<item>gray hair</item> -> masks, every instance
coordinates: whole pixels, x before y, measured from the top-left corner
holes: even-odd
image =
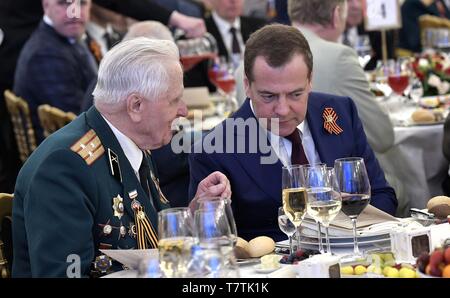
[[[173,37],[170,31],[166,26],[159,22],[155,21],[141,21],[143,22],[138,22],[129,27],[127,34],[124,36],[124,40],[127,40],[138,37],[145,37],[153,39],[169,40],[174,41]]]
[[[141,37],[121,42],[106,53],[101,62],[98,73],[98,81],[94,91],[93,90],[94,103],[115,104],[125,100],[132,93],[137,93],[149,99],[156,100],[163,94],[169,90],[169,76],[167,70],[167,63],[172,62],[179,62],[179,55],[178,50],[174,42],[166,40],[157,40]]]
[[[333,12],[336,6],[340,5],[342,15],[346,14],[346,9],[342,12],[343,5],[347,0],[288,0],[288,13],[290,18],[292,22],[296,22],[302,24],[319,24],[324,26],[329,25],[332,21]]]

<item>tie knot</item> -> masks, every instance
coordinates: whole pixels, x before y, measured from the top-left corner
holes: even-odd
[[[292,142],[293,145],[301,145],[302,143],[299,131],[297,128],[289,135],[285,138]]]
[[[228,30],[233,34],[237,33],[236,32],[236,28],[234,27],[232,27]]]

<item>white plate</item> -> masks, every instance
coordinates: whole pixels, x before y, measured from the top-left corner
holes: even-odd
[[[259,273],[266,274],[273,272],[281,268],[281,266],[280,266],[276,268],[262,268],[261,265],[256,265],[254,268],[255,272]]]

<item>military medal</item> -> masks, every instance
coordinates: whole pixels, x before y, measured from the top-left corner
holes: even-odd
[[[338,117],[336,113],[333,108],[326,107],[324,111],[322,116],[324,120],[324,128],[329,134],[333,134],[337,135],[343,132],[342,128],[338,125],[336,121],[337,121]]]
[[[131,206],[134,212],[135,222],[135,231],[131,232],[136,235],[138,249],[157,248],[158,238],[154,228],[153,228],[152,224],[145,213],[142,205],[137,199],[138,194],[136,190],[131,190],[133,191],[128,192],[129,197],[132,201]]]
[[[108,256],[104,255],[100,255],[95,258],[94,264],[94,268],[99,272],[103,274],[108,272],[112,265],[112,261]]]
[[[127,233],[126,228],[125,226],[121,225],[119,229],[119,233],[122,238],[125,237],[126,233]]]
[[[123,198],[118,194],[117,196],[113,198],[113,205],[112,207],[114,211],[114,216],[118,217],[120,220],[124,213],[124,211]]]

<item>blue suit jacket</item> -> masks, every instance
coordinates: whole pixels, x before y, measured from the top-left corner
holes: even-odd
[[[273,164],[261,164],[260,159],[263,155],[258,148],[258,153],[229,153],[194,153],[189,156],[191,177],[190,188],[190,198],[194,195],[199,182],[210,173],[217,170],[222,172],[230,179],[232,192],[232,205],[239,236],[248,239],[262,235],[270,236],[277,241],[287,238],[278,227],[277,220],[278,207],[282,206],[281,199],[281,173],[282,163],[278,160]],[[334,166],[335,159],[345,157],[356,156],[364,158],[367,168],[372,189],[371,204],[391,214],[396,213],[397,201],[394,190],[387,184],[384,175],[372,150],[367,142],[365,134],[355,106],[352,100],[347,97],[340,97],[327,94],[312,92],[309,96],[307,115],[307,120],[320,160],[330,166]],[[326,107],[332,107],[338,116],[337,124],[344,130],[340,135],[330,134],[324,130],[322,114]],[[241,118],[245,120],[254,117],[248,98],[240,109],[233,115],[232,119]],[[222,128],[226,131],[228,127],[223,123],[203,139],[225,142],[226,132],[222,134]],[[232,134],[235,148],[239,142],[245,143],[246,149],[250,148],[248,137],[236,130]]]
[[[32,35],[25,45],[20,55],[17,66],[15,75],[14,92],[19,96],[23,97],[29,103],[33,124],[36,130],[36,134],[39,142],[43,139],[42,132],[37,113],[37,107],[42,104],[48,104],[66,111],[71,111],[78,115],[84,94],[90,82],[95,78],[96,74],[95,70],[88,65],[85,59],[68,40],[67,38],[60,35],[50,26],[41,21],[40,25]]]

